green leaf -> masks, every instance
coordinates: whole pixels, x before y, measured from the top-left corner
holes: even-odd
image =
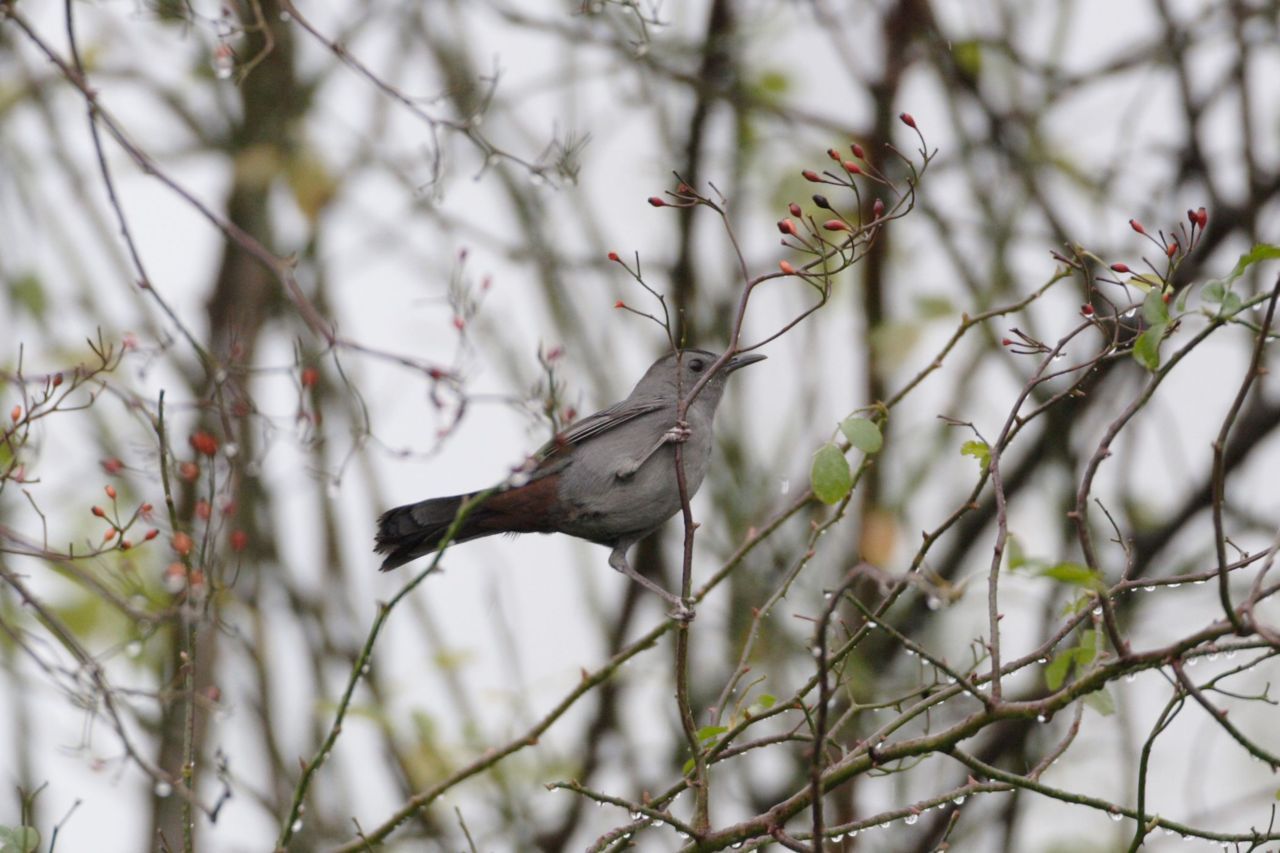
[[[775,696],[770,694],[762,694],[757,700],[758,704],[765,709],[771,708],[777,701]]]
[[[1228,318],[1233,316],[1241,310],[1243,306],[1243,302],[1240,296],[1232,291],[1228,291],[1225,295],[1218,312],[1217,316],[1223,318]]]
[[[724,726],[705,726],[697,731],[697,736],[699,740],[704,742],[713,739],[729,730]]]
[[[8,291],[16,307],[23,308],[33,317],[38,320],[43,319],[47,308],[47,300],[45,291],[39,278],[30,274],[20,276],[9,283]]]
[[[989,465],[990,459],[990,449],[986,442],[978,440],[965,441],[961,448],[961,454],[971,456],[977,459],[983,471],[985,471]]]
[[[1012,533],[1007,536],[1006,545],[1007,563],[1009,570],[1015,570],[1028,565],[1028,560],[1023,549],[1019,538]]]
[[[1164,322],[1148,328],[1140,335],[1133,348],[1133,354],[1136,360],[1148,370],[1154,373],[1159,367],[1159,346],[1167,326]]]
[[[883,445],[883,439],[881,431],[878,425],[869,419],[857,417],[852,417],[847,419],[840,424],[840,430],[850,442],[852,446],[867,454],[877,453]]]
[[[982,43],[976,40],[965,40],[954,43],[951,48],[952,58],[958,70],[968,78],[978,78],[982,65]]]
[[[1200,294],[1202,300],[1208,303],[1216,304],[1221,303],[1226,293],[1226,287],[1222,280],[1215,280],[1207,282],[1202,288]]]
[[[1108,691],[1104,688],[1094,692],[1089,693],[1082,697],[1085,704],[1093,709],[1102,716],[1110,716],[1114,714],[1116,709],[1114,699]]]
[[[1153,290],[1161,291],[1164,286],[1164,281],[1157,276],[1145,274],[1135,274],[1129,278],[1128,284],[1135,287],[1145,294]]]
[[[852,488],[852,476],[848,461],[835,444],[827,443],[815,455],[811,471],[811,482],[815,497],[827,504],[834,504],[845,498]]]
[[[1100,635],[1093,629],[1081,631],[1081,636],[1078,646],[1074,651],[1076,663],[1082,667],[1092,663],[1097,656],[1099,648]]]
[[[934,319],[953,316],[958,312],[955,305],[948,297],[934,294],[924,294],[915,297],[913,301],[918,315],[924,319]]]
[[[682,770],[682,775],[687,776],[692,772],[695,766],[695,760],[691,758],[684,763]]]
[[[1280,246],[1270,244],[1260,243],[1254,245],[1249,252],[1241,255],[1228,280],[1233,280],[1238,278],[1252,265],[1264,260],[1280,259]]]
[[[1146,294],[1142,307],[1142,316],[1149,325],[1167,324],[1170,318],[1167,304],[1164,301],[1162,292],[1154,289]]]
[[[40,838],[38,830],[30,826],[24,826],[10,827],[0,826],[0,853],[31,853],[37,849]]]
[[[1057,653],[1052,660],[1045,668],[1045,677],[1046,685],[1050,691],[1057,691],[1063,684],[1074,660],[1075,654],[1075,649],[1067,649]]]
[[[1041,576],[1048,577],[1063,583],[1093,589],[1101,588],[1102,584],[1100,575],[1086,566],[1078,563],[1064,562],[1044,569],[1040,572]]]

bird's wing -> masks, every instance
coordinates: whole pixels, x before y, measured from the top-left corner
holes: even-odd
[[[630,398],[577,421],[555,436],[538,450],[534,457],[544,462],[567,448],[610,430],[637,417],[659,410],[669,405],[669,401],[660,397]]]

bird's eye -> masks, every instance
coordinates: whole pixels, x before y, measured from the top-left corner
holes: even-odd
[[[690,370],[696,373],[700,373],[704,369],[705,365],[703,361],[696,358],[689,361],[688,365]]]

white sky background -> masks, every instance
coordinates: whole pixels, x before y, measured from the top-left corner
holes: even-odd
[[[535,138],[570,129],[591,134],[577,189],[543,188],[558,252],[599,262],[570,284],[580,312],[610,352],[608,394],[592,392],[592,366],[569,350],[562,368],[583,413],[622,397],[662,343],[655,329],[610,308],[618,297],[643,306],[638,287],[603,261],[604,251],[638,252],[653,271],[674,251],[672,214],[644,203],[672,182],[658,121],[681,121],[687,105],[652,105],[612,55],[587,45],[568,52],[557,38],[536,39],[478,3],[441,18],[463,18],[471,49],[502,68],[499,115],[512,110]],[[493,277],[465,362],[473,392],[520,396],[535,377],[534,347],[558,344],[525,258],[511,256],[513,216],[465,141],[444,138],[451,178],[434,200],[387,176],[365,172],[325,214],[322,258],[344,336],[446,364],[458,343],[440,295],[462,247],[471,274]],[[465,758],[463,726],[478,723],[490,744],[521,731],[602,660],[593,600],[619,598],[627,580],[607,569],[605,550],[559,537],[492,538],[460,547],[393,618],[375,660],[396,696],[383,713],[399,721],[418,709],[447,713],[438,656],[463,657],[461,674],[485,700],[475,721],[437,717]],[[0,359],[11,360],[21,340],[33,371],[64,363],[57,354],[102,327],[109,337],[137,328],[149,304],[126,298],[114,228],[98,184],[81,102],[57,82],[56,128],[87,180],[78,190],[63,183],[60,163],[35,159],[22,185],[0,174],[0,271],[37,270],[58,309],[56,342],[20,314],[0,314]],[[1105,197],[1085,198],[1074,186],[1054,186],[1078,240],[1107,257],[1128,258],[1140,245],[1124,224],[1130,216],[1164,227],[1203,198],[1169,198],[1161,138],[1178,138],[1170,78],[1148,65],[1085,92],[1046,121],[1062,154],[1117,174]],[[787,482],[803,483],[811,451],[847,411],[870,402],[850,395],[851,290],[846,287],[822,316],[767,349],[770,360],[734,378],[722,415],[749,419],[759,454],[777,461],[755,485],[762,517]],[[484,487],[542,440],[530,419],[506,405],[477,405],[441,453],[419,463],[373,453],[382,493],[371,497],[360,475],[330,490],[347,518],[344,543],[350,562],[368,564],[368,577],[348,594],[361,619],[350,639],[359,642],[374,611],[409,575],[375,573],[369,507]],[[176,180],[216,207],[231,175],[227,163],[189,154],[186,132],[172,125],[120,74],[140,57],[178,77],[207,62],[213,39],[197,27],[183,41],[123,3],[78,6],[84,44],[93,46],[103,100]],[[98,727],[90,749],[77,749],[85,718],[33,676],[23,689],[41,691],[42,815],[53,820],[82,800],[59,840],[59,850],[141,850],[149,821],[147,791],[133,769],[86,772],[117,749],[107,728]],[[209,281],[220,254],[220,236],[169,190],[137,172],[113,149],[120,191],[150,275],[186,322],[202,330]],[[307,133],[317,155],[335,168],[366,146],[370,110],[385,111],[387,123],[376,142],[382,156],[400,161],[412,182],[427,179],[423,123],[372,96],[369,85],[299,32],[301,67],[328,75]],[[749,55],[789,74],[794,104],[856,125],[866,123],[869,100],[850,85],[804,4],[760,4],[748,19]],[[1150,499],[1176,495],[1188,472],[1178,457],[1207,465],[1205,442],[1234,391],[1244,353],[1240,336],[1221,335],[1172,378],[1153,410],[1192,397],[1204,399],[1205,421],[1135,438]],[[1209,756],[1191,748],[1163,753],[1152,801],[1183,814],[1239,798],[1241,827],[1262,807],[1275,782],[1240,751]],[[1025,54],[1058,51],[1078,71],[1115,59],[1152,26],[1144,3],[1076,3],[1070,44],[1048,44],[1061,3],[1032,3],[1044,22],[1025,33]],[[263,461],[263,476],[278,495],[277,543],[288,571],[318,586],[325,583],[312,536],[317,500],[308,456],[282,436]],[[368,403],[376,436],[392,448],[431,449],[436,424],[417,376],[350,354],[342,358]],[[897,301],[940,294],[967,308],[922,217],[895,225]],[[666,653],[641,657],[628,672],[634,730],[653,729],[650,776],[657,779],[674,715]],[[99,496],[94,445],[48,434],[42,504],[85,508]],[[1126,799],[1129,781],[1096,778],[1118,741],[1111,727],[1088,717],[1084,738],[1046,782]],[[356,776],[361,751],[378,748],[365,721],[350,721],[334,758],[352,776],[350,809],[367,827],[399,803],[392,787]],[[775,174],[761,174],[736,223],[754,270],[777,263]],[[209,850],[258,850],[277,829],[243,794],[204,833]],[[1025,850],[1077,834],[1105,840],[1117,831],[1105,819],[1046,800],[1040,820],[1022,822]],[[949,109],[934,78],[914,77],[899,107],[912,112],[945,161],[956,142]],[[982,381],[983,396],[948,412],[995,434],[1028,361]],[[825,147],[845,141],[770,128],[766,143],[782,173],[823,164]],[[222,686],[228,710],[216,735],[238,775],[253,780],[256,745],[238,740],[234,715],[249,686],[230,675]],[[971,481],[973,460],[957,457],[930,477],[956,484],[909,510],[917,528],[932,527]],[[898,435],[930,440],[950,390],[941,379],[896,414]],[[1261,516],[1280,512],[1275,450],[1232,483]],[[973,583],[966,598],[939,615],[938,637],[977,637],[986,630],[982,583]],[[1255,69],[1266,162],[1278,161],[1275,53]],[[1044,224],[1026,222],[1018,290],[1027,292],[1053,273]],[[998,12],[990,2],[936,4],[955,40],[983,35]],[[1121,697],[1121,720],[1142,731],[1168,693],[1150,673]],[[1008,643],[1018,648],[1021,603],[1037,608],[1037,582],[1011,580],[1004,589]],[[960,212],[972,202],[956,174],[940,169],[924,186],[938,206]],[[297,399],[284,375],[258,384],[257,402],[287,425]],[[758,335],[796,304],[777,282],[761,295],[748,329]],[[656,39],[697,38],[705,5],[677,3],[662,11],[672,25]],[[905,360],[900,380],[919,370],[955,326],[949,319],[930,325]],[[1064,288],[1035,311],[1043,329],[1064,330],[1075,322],[1073,291]],[[1205,148],[1228,160],[1238,144],[1237,111],[1225,105]],[[392,32],[374,22],[349,47],[376,72]],[[1057,526],[1041,513],[1013,514],[1011,527],[1050,551]],[[22,4],[54,46],[65,51],[59,4]],[[53,242],[47,218],[56,214],[102,230],[71,247]],[[6,132],[36,153],[50,129],[25,110]],[[328,2],[305,9],[322,31],[337,32],[354,14],[346,4]],[[286,254],[305,231],[282,193],[276,250]],[[725,259],[725,288],[736,287],[726,243],[710,219],[700,233],[707,256]],[[488,339],[501,339],[527,357],[517,378],[485,351]],[[797,412],[802,393],[788,377],[829,375],[831,391]],[[51,516],[52,542],[86,535],[78,509]],[[1187,713],[1165,737],[1193,744],[1207,732],[1203,714]],[[577,716],[554,726],[538,750],[570,752]],[[190,87],[190,109],[216,126],[219,113],[204,84]],[[427,612],[442,646],[424,649],[408,623]],[[277,336],[261,353],[262,363],[288,365],[292,341]],[[566,3],[519,4],[525,14],[563,23]],[[776,619],[806,609],[819,584],[802,583]],[[283,734],[286,755],[312,752],[308,728]],[[699,609],[698,626],[725,620],[724,601],[714,596]],[[104,282],[90,303],[79,302],[78,267]],[[868,786],[873,805],[902,801],[893,781]],[[1231,33],[1223,32],[1219,49],[1198,58],[1210,69],[1230,60]],[[163,367],[135,380],[150,395],[174,379]],[[430,202],[454,224],[446,234],[414,211]],[[877,49],[852,14],[841,15],[862,50]],[[14,777],[9,745],[0,740],[0,785]],[[19,502],[0,507],[9,524],[31,524]],[[1186,616],[1202,620],[1199,591],[1187,588]],[[310,698],[310,690],[280,682],[279,699]],[[0,733],[13,731],[12,703],[0,701]],[[416,95],[440,89],[424,65]],[[32,68],[43,67],[19,36],[9,33]],[[499,118],[485,131],[501,142],[511,128]],[[1230,246],[1215,267],[1225,272],[1243,246]],[[329,433],[335,459],[347,450],[346,435]],[[883,832],[866,849],[892,849],[892,835]],[[1120,487],[1105,466],[1098,491]],[[992,174],[991,196],[1014,195]],[[496,627],[518,640],[515,661]],[[722,122],[711,125],[726,148],[732,141]],[[118,656],[113,671],[127,683],[129,666]],[[57,593],[32,563],[33,583]],[[585,203],[595,231],[577,227]],[[1172,594],[1167,623],[1182,628]],[[640,627],[660,618],[656,599]],[[297,649],[297,638],[280,636],[279,648]],[[546,793],[549,809],[569,793]],[[484,812],[464,795],[453,803]],[[361,15],[395,15],[375,5]]]

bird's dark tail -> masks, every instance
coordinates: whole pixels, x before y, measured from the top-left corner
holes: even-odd
[[[463,503],[471,495],[457,495],[426,500],[388,510],[378,520],[378,528],[375,538],[375,552],[386,555],[380,571],[388,571],[436,550]],[[456,543],[498,532],[483,525],[486,515],[485,506],[474,508],[463,522],[452,541]]]

